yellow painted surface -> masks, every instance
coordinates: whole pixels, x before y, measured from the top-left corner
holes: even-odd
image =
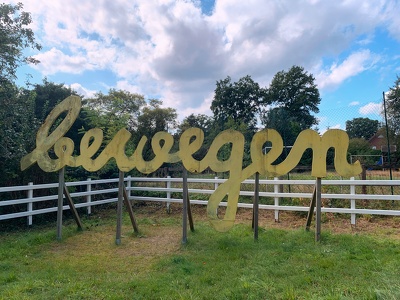
[[[79,156],[73,156],[74,144],[71,139],[64,137],[78,116],[81,106],[80,98],[76,96],[70,96],[54,108],[38,131],[36,139],[36,148],[30,153],[21,159],[21,169],[24,170],[37,162],[40,168],[46,172],[56,172],[65,166],[74,167],[81,166],[88,171],[96,171],[102,168],[111,158],[115,158],[118,168],[125,173],[135,168],[142,173],[148,174],[154,172],[165,163],[175,163],[181,161],[187,170],[194,173],[203,171],[208,167],[216,172],[229,172],[229,179],[218,187],[208,200],[207,214],[213,226],[220,231],[226,231],[233,226],[236,214],[241,182],[258,172],[264,176],[278,176],[286,174],[296,167],[306,149],[311,148],[313,152],[312,169],[312,176],[319,177],[326,177],[326,158],[327,150],[332,147],[336,150],[334,162],[336,171],[342,176],[349,177],[361,173],[361,166],[358,161],[353,164],[348,164],[346,156],[349,139],[346,132],[341,130],[328,130],[322,137],[316,132],[312,130],[305,130],[300,133],[286,159],[279,164],[273,165],[274,161],[279,157],[283,149],[283,141],[278,132],[272,129],[266,129],[256,133],[253,137],[250,149],[252,163],[243,169],[242,165],[244,150],[244,137],[242,133],[229,129],[222,132],[214,139],[205,157],[200,161],[193,158],[193,154],[201,148],[204,140],[204,134],[200,128],[191,128],[182,133],[179,142],[179,151],[170,153],[174,142],[172,135],[166,132],[157,132],[150,141],[155,157],[150,161],[144,161],[142,154],[143,148],[147,141],[147,137],[142,137],[134,153],[128,157],[125,152],[125,146],[131,136],[130,132],[125,129],[121,129],[95,159],[103,140],[103,133],[101,129],[92,129],[86,132],[80,143],[80,152]],[[222,162],[217,157],[218,152],[224,144],[231,144],[231,150],[230,157]],[[226,195],[227,197],[227,208],[224,216],[221,220],[217,215],[217,208]],[[67,112],[66,117],[54,131],[49,133],[51,127],[55,121],[63,112]],[[263,154],[263,146],[268,140],[273,145],[269,153]],[[57,158],[51,158],[48,153],[53,146]]]

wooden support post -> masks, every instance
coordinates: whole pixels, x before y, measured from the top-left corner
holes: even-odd
[[[79,230],[83,230],[83,226],[79,216],[72,199],[66,186],[64,182],[64,194],[67,200],[69,206]]]
[[[254,239],[257,240],[258,240],[258,226],[259,206],[259,174],[257,171],[255,174],[255,192],[253,202],[253,226],[252,226],[254,230]]]
[[[194,225],[193,218],[191,210],[190,200],[188,192],[187,175],[187,171],[185,168],[184,173],[184,177],[187,179],[184,179],[185,183],[184,194],[183,192],[184,197],[184,201],[186,198],[188,217],[190,230],[193,232],[194,232]]]
[[[58,201],[57,220],[57,240],[61,241],[62,237],[62,228],[63,208],[63,189],[65,182],[64,173],[65,175],[65,168],[63,168],[59,170],[59,177],[58,196]]]
[[[321,179],[319,176],[316,180],[316,226],[315,237],[315,241],[318,242],[320,241],[321,231]]]
[[[128,194],[125,187],[123,189],[124,202],[127,209],[128,213],[130,217],[131,222],[135,233],[139,233],[139,231],[135,217],[133,211],[131,204],[129,200]]]
[[[308,213],[306,225],[306,231],[309,231],[313,216],[316,203],[316,188],[314,185],[314,188],[311,202],[310,203],[309,211]]]
[[[310,206],[307,218],[306,227],[306,231],[309,231],[312,219],[313,214],[315,208],[316,218],[315,241],[319,242],[320,241],[321,229],[321,178],[317,178],[316,181]]]
[[[188,207],[188,203],[186,199],[187,197],[187,171],[184,166],[183,169],[183,203],[182,222],[182,231],[183,229],[182,236],[182,244],[186,244],[187,242],[187,225]]]
[[[119,172],[118,192],[117,212],[117,217],[116,236],[116,245],[120,245],[121,243],[121,238],[122,218],[122,212],[123,200],[124,180],[124,172],[120,171]]]

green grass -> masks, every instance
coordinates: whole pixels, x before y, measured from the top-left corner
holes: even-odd
[[[189,232],[187,245],[181,245],[181,229],[179,216],[144,213],[138,216],[141,233],[137,236],[133,235],[128,219],[125,215],[122,244],[115,246],[115,215],[100,218],[96,216],[82,220],[87,228],[82,232],[76,232],[76,226],[67,220],[63,229],[63,242],[55,241],[55,224],[7,233],[0,233],[0,299],[400,299],[400,241],[387,238],[383,235],[346,235],[323,232],[321,243],[314,243],[314,233],[301,230],[260,229],[258,241],[254,242],[251,224],[237,224],[229,233],[220,233],[213,230],[206,221],[195,221],[195,232]]]

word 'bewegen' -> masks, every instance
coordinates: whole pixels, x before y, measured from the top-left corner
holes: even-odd
[[[310,129],[302,131],[298,136],[289,154],[284,161],[278,164],[273,164],[283,151],[283,141],[278,132],[272,129],[265,129],[256,133],[252,139],[250,148],[251,164],[243,169],[244,139],[243,133],[229,129],[221,132],[213,141],[204,159],[198,160],[192,157],[202,146],[204,139],[204,132],[198,128],[190,128],[183,132],[179,140],[179,150],[171,153],[174,142],[173,136],[167,132],[158,132],[151,138],[151,146],[155,157],[149,161],[143,160],[142,151],[149,138],[142,136],[133,154],[127,157],[124,148],[132,135],[127,129],[121,129],[99,154],[98,153],[103,141],[103,131],[97,128],[88,130],[81,139],[79,151],[80,155],[74,156],[74,144],[72,140],[64,136],[72,126],[79,114],[81,107],[81,99],[76,96],[70,96],[57,105],[50,113],[37,133],[35,149],[21,159],[21,169],[25,170],[36,162],[44,172],[55,172],[66,166],[73,167],[81,166],[88,171],[98,171],[113,157],[119,169],[123,172],[127,172],[135,168],[142,173],[148,174],[154,172],[165,163],[175,163],[181,161],[186,169],[190,172],[202,172],[208,167],[215,172],[229,172],[229,179],[218,187],[210,197],[207,208],[207,214],[213,226],[220,231],[225,231],[233,226],[236,214],[241,182],[258,172],[262,176],[278,176],[286,174],[296,167],[306,149],[311,148],[313,153],[311,176],[326,177],[326,156],[329,148],[335,148],[334,166],[339,175],[347,177],[354,176],[361,172],[361,166],[359,162],[349,164],[346,157],[349,139],[345,131],[334,129],[326,131],[321,137],[318,133]],[[224,144],[231,144],[230,158],[219,161],[217,153]],[[223,219],[219,219],[217,215],[217,209],[220,203],[226,195],[228,196],[226,212]],[[60,124],[49,134],[50,129],[56,119],[64,112],[68,112]],[[263,153],[263,145],[267,142],[271,143],[272,147],[267,153]],[[53,147],[56,158],[51,158],[48,151]]]

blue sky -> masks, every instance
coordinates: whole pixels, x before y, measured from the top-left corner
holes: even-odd
[[[112,87],[142,94],[147,98],[157,98],[162,100],[165,106],[177,108],[180,120],[192,113],[202,113],[211,115],[210,108],[216,81],[231,76],[234,81],[248,74],[262,86],[268,86],[272,78],[278,71],[287,70],[294,65],[302,66],[315,77],[322,99],[318,116],[320,120],[319,130],[324,131],[327,127],[345,129],[345,121],[359,116],[382,120],[380,113],[383,92],[393,85],[400,70],[400,1],[361,0],[355,1],[283,0],[279,1],[253,0],[245,1],[223,0],[191,0],[183,1],[161,0],[121,0],[107,1],[73,0],[66,1],[54,0],[24,0],[24,10],[32,12],[34,33],[44,49],[33,53],[42,63],[32,67],[24,67],[19,70],[20,81],[24,83],[26,72],[32,75],[31,82],[36,83],[46,77],[51,81],[67,84],[88,98],[98,91],[106,92]]]

